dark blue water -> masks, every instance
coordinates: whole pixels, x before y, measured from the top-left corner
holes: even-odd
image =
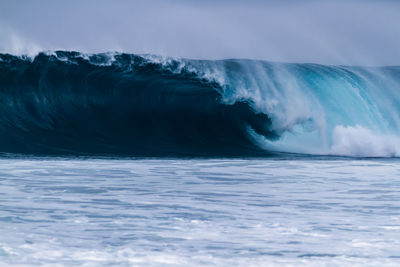
[[[215,60],[194,60],[118,53],[84,54],[76,52],[58,51],[41,54],[31,58],[0,54],[0,152],[47,156],[92,155],[149,157],[259,157],[270,156],[277,152],[366,157],[400,157],[400,67],[374,67],[329,66],[313,64],[273,63],[264,61],[239,59]]]

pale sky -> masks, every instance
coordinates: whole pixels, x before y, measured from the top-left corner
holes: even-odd
[[[0,0],[0,52],[19,54],[34,54],[39,51],[61,49],[93,53],[98,52],[116,51],[141,54],[146,53],[177,57],[208,59],[247,58],[286,62],[310,62],[328,64],[373,65],[400,65],[400,1],[356,0],[316,0],[246,1],[176,0],[135,1],[121,0],[70,0],[66,1],[54,0]]]

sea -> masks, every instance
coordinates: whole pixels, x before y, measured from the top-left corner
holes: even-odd
[[[305,158],[237,159],[141,159],[41,158],[29,157],[25,158],[0,159],[0,262],[2,266],[349,266],[400,266],[400,162],[396,159]]]
[[[400,266],[400,67],[335,66],[304,63],[282,63],[243,59],[199,60],[111,52],[92,55],[74,51],[45,51],[33,56],[0,54],[0,266],[380,266]]]

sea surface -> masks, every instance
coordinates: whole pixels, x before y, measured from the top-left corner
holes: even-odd
[[[0,266],[263,266],[400,266],[400,161],[396,159],[366,159],[305,157],[250,159],[111,159],[18,157],[0,159]]]

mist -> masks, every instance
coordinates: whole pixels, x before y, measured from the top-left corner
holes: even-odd
[[[40,51],[55,50],[73,50],[90,53],[113,51],[142,54],[156,54],[166,56],[204,59],[248,58],[284,62],[309,62],[325,64],[362,65],[400,65],[400,1],[312,1],[170,1],[129,1],[121,0],[53,1],[49,0],[27,1],[0,0],[0,52],[5,53],[34,55]]]

